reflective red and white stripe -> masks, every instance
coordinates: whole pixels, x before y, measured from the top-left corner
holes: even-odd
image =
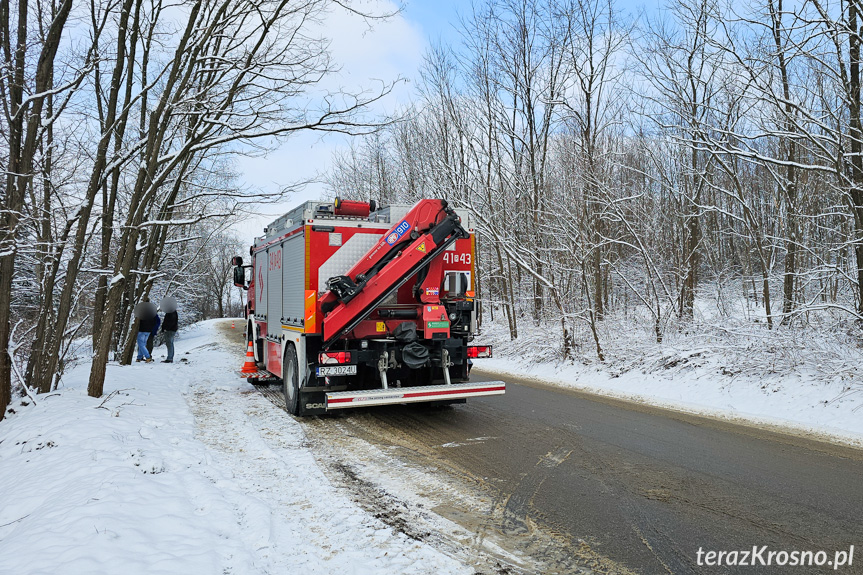
[[[251,373],[247,373],[237,372],[241,377],[249,379],[265,379],[276,378],[278,377],[267,371],[258,371]]]
[[[505,393],[506,385],[501,380],[491,382],[467,383],[443,385],[341,392],[332,392],[326,394],[328,410],[358,407],[431,401],[442,401],[492,395],[500,395]]]

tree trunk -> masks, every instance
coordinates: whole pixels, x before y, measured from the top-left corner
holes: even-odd
[[[141,164],[129,203],[129,211],[120,241],[120,248],[115,266],[115,276],[117,280],[108,290],[105,313],[94,355],[88,386],[88,394],[92,397],[102,397],[106,370],[111,341],[124,287],[129,277],[136,254],[136,246],[139,235],[139,228],[159,183],[156,179],[160,153],[166,132],[170,113],[168,106],[175,94],[175,90],[179,90],[188,82],[191,71],[181,67],[188,63],[184,57],[194,29],[198,23],[198,15],[202,6],[202,2],[196,2],[191,9],[187,25],[175,51],[173,63],[165,81],[164,91],[155,108],[150,115],[147,133],[147,140],[143,155],[146,161]]]
[[[27,105],[22,105],[27,42],[28,2],[19,1],[17,40],[14,52],[14,62],[4,62],[5,66],[13,70],[13,82],[5,87],[10,99],[9,110],[14,117],[8,129],[9,154],[8,169],[6,176],[6,199],[3,212],[0,216],[0,303],[0,421],[5,415],[6,408],[11,400],[11,382],[12,358],[10,354],[12,282],[15,271],[16,243],[17,228],[24,203],[26,189],[31,181],[34,156],[37,149],[37,137],[41,127],[44,96],[32,98]],[[53,77],[53,65],[64,27],[72,6],[72,0],[64,0],[50,26],[44,40],[36,67],[35,94],[45,94]],[[9,29],[9,0],[0,0],[0,23],[4,52],[11,55]],[[27,119],[25,132],[25,114]]]
[[[100,272],[94,300],[92,337],[94,349],[97,343],[97,335],[100,330],[108,287],[107,275],[103,272],[110,266],[111,247],[113,236],[113,224],[120,177],[120,166],[116,166],[111,173],[110,183],[106,180],[103,185],[103,210],[101,219]],[[123,105],[121,109],[128,109],[132,101],[136,76],[135,72],[140,22],[141,2],[136,2],[131,37],[129,45],[128,67]],[[121,154],[124,144],[124,138],[129,118],[129,114],[122,114],[119,119],[114,138],[114,158]],[[140,70],[140,84],[145,87],[148,81],[147,76],[147,65],[153,31],[143,42],[143,59]],[[144,112],[147,108],[146,99],[147,93],[143,92],[141,106]]]
[[[850,89],[849,100],[850,132],[849,136],[851,152],[851,182],[850,196],[853,206],[854,238],[863,237],[863,158],[861,154],[863,148],[861,122],[860,56],[860,37],[857,32],[858,11],[856,1],[852,0],[848,4],[848,10],[849,30],[853,31],[849,36],[849,79]],[[857,282],[857,301],[856,306],[858,314],[863,315],[863,245],[857,240],[854,245],[855,262]]]
[[[96,195],[100,189],[106,163],[107,148],[112,138],[117,108],[120,83],[125,66],[126,40],[126,31],[133,0],[124,0],[120,21],[117,43],[118,56],[112,76],[108,104],[108,112],[105,118],[105,123],[97,150],[94,167],[91,173],[84,201],[78,212],[78,225],[72,246],[72,254],[67,265],[66,276],[58,305],[57,322],[54,328],[55,336],[51,341],[46,356],[45,370],[40,376],[41,380],[52,380],[57,368],[63,337],[71,314],[77,278],[89,234],[89,222]]]

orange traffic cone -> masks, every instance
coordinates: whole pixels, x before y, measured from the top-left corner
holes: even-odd
[[[235,323],[233,319],[232,322],[231,329],[235,329]]]
[[[257,374],[258,370],[254,359],[253,342],[249,341],[246,355],[246,359],[242,369],[240,373],[244,376],[247,374]]]

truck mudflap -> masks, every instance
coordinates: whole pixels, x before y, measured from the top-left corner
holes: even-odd
[[[325,394],[327,411],[356,407],[437,401],[445,401],[465,398],[504,394],[506,386],[502,381],[409,387],[354,391],[330,392]]]

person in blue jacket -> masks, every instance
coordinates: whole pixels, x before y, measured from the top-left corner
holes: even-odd
[[[159,329],[161,322],[160,316],[156,312],[154,319],[155,324],[147,340],[146,347],[150,355],[152,356],[152,352],[154,347],[155,339]]]

